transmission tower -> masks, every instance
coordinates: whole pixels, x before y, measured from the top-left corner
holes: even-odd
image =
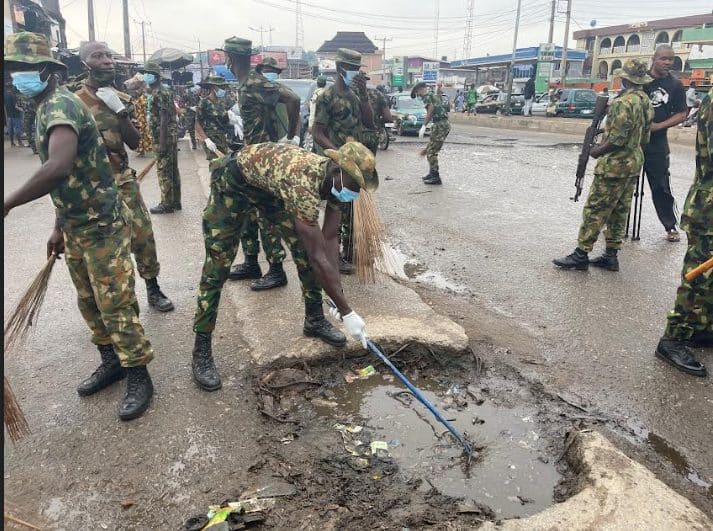
[[[468,0],[467,3],[466,26],[464,38],[463,51],[463,59],[466,59],[470,57],[472,40],[474,17],[474,0]]]
[[[438,47],[439,29],[440,7],[440,0],[435,0],[434,5],[434,20],[435,24],[434,31],[434,52],[433,50],[434,59],[438,59]]]
[[[304,30],[302,10],[302,5],[301,0],[295,0],[296,6],[296,34],[295,47],[299,48],[303,47],[304,41]]]

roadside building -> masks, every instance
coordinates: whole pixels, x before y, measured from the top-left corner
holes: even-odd
[[[376,45],[368,38],[364,32],[356,32],[338,31],[333,39],[325,41],[317,50],[316,55],[321,64],[324,61],[334,61],[338,48],[347,48],[359,52],[362,56],[363,69],[371,78],[372,83],[383,83],[383,50],[378,49]]]

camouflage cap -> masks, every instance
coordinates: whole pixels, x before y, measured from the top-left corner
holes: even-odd
[[[21,32],[16,34],[8,35],[5,40],[4,57],[4,63],[14,63],[35,64],[50,63],[66,69],[66,65],[52,56],[50,44],[47,38],[43,35],[30,32]]]
[[[326,149],[324,153],[335,162],[345,171],[354,178],[360,187],[370,192],[375,191],[379,185],[379,179],[375,167],[375,158],[371,151],[362,144],[349,137],[346,143],[337,150]]]
[[[252,41],[234,36],[227,39],[224,42],[223,52],[224,51],[229,54],[240,55],[252,55],[253,50],[252,47]]]
[[[160,72],[161,68],[159,64],[151,61],[149,61],[142,66],[137,69],[139,73],[151,73],[156,75],[160,77]]]
[[[215,75],[209,76],[204,80],[196,84],[202,87],[219,86],[217,87],[224,86],[228,86],[227,82],[222,76]]]
[[[283,69],[279,67],[276,59],[272,57],[264,57],[260,63],[255,67],[256,71],[261,72],[264,67],[268,66],[281,73]]]
[[[339,48],[336,53],[335,62],[359,67],[363,66],[361,62],[362,57],[360,53],[354,50],[343,48]]]
[[[648,71],[647,64],[638,59],[629,59],[624,63],[623,68],[615,69],[613,73],[614,77],[620,77],[627,80],[636,85],[644,85],[653,81],[653,78],[648,75]]]

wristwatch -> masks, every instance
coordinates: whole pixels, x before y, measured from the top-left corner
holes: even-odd
[[[117,113],[117,116],[120,118],[125,119],[129,117],[129,114],[127,110],[125,109],[123,109]]]

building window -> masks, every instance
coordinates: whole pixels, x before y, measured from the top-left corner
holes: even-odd
[[[677,72],[681,72],[683,69],[683,64],[681,58],[675,55],[674,60],[672,65],[672,69]]]
[[[607,38],[606,38],[601,41],[600,48],[600,55],[610,54],[612,45],[611,39]]]
[[[626,49],[626,45],[625,40],[623,36],[619,36],[614,40],[613,49],[613,53],[618,54],[624,53]]]
[[[607,79],[608,75],[609,69],[608,63],[605,61],[600,61],[598,69],[598,77],[601,79]]]
[[[640,50],[640,39],[638,35],[635,34],[630,36],[626,44],[626,53],[638,53]]]
[[[656,40],[656,44],[668,44],[669,42],[669,36],[667,32],[662,32],[657,36]]]
[[[611,65],[611,74],[613,75],[615,70],[620,68],[623,66],[622,65],[621,61],[617,59],[618,60],[614,60]]]
[[[676,50],[683,49],[687,49],[688,45],[681,42],[682,38],[683,31],[682,30],[678,30],[673,36],[671,42],[672,47]]]

